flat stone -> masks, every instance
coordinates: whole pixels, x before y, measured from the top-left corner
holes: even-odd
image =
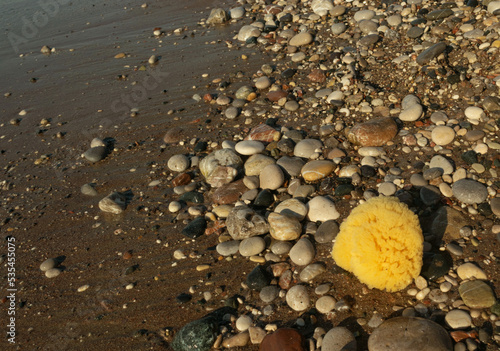
[[[324,221],[339,219],[340,215],[336,209],[335,205],[332,201],[325,197],[320,196],[316,196],[307,203],[308,211],[308,219],[313,222],[319,221],[320,222],[326,222]]]
[[[270,285],[261,289],[260,293],[259,294],[260,299],[265,303],[270,303],[272,302],[278,297],[279,293],[279,288],[275,285]]]
[[[257,265],[248,275],[246,281],[247,285],[250,289],[259,291],[270,284],[272,277],[266,270],[262,265]]]
[[[438,241],[443,238],[455,240],[461,238],[460,232],[460,228],[461,228],[470,224],[468,220],[465,215],[458,211],[450,207],[445,206],[438,209],[433,220],[431,224],[431,230],[432,234],[436,237]]]
[[[459,277],[463,280],[469,280],[472,278],[474,278],[482,280],[487,280],[487,277],[484,271],[473,263],[468,262],[461,265],[457,268],[457,273]]]
[[[471,327],[472,319],[468,312],[463,310],[456,309],[448,312],[445,317],[445,320],[449,327],[453,329],[463,329]]]
[[[282,328],[277,330],[272,334],[267,335],[262,341],[259,348],[259,351],[305,351],[304,343],[304,339],[302,335],[297,330],[289,328]]]
[[[330,243],[334,240],[337,235],[339,231],[339,227],[337,223],[336,222],[332,220],[328,220],[328,221],[323,222],[318,228],[314,236],[316,242],[321,243]]]
[[[256,140],[268,143],[279,140],[280,136],[280,133],[276,130],[270,126],[266,124],[260,124],[251,130],[245,139],[246,140]]]
[[[270,164],[265,167],[259,174],[260,184],[260,188],[265,189],[275,190],[282,186],[285,180],[284,174],[280,166],[275,164]]]
[[[107,212],[115,214],[120,214],[125,210],[126,206],[126,197],[122,194],[117,192],[113,192],[104,198],[98,203],[99,207],[103,212]]]
[[[299,220],[295,217],[277,213],[274,212],[269,214],[268,219],[269,224],[270,228],[269,230],[272,237],[277,240],[286,241],[297,240],[295,239],[299,238],[302,231],[302,226]]]
[[[240,243],[239,247],[239,251],[242,256],[247,257],[257,255],[261,253],[265,249],[266,245],[264,239],[259,236],[254,236],[249,238],[243,239]]]
[[[452,343],[447,331],[437,323],[423,318],[413,317],[396,317],[385,321],[377,328],[373,331],[368,340],[368,347],[369,351],[413,351],[417,350],[436,351],[453,351]]]
[[[276,160],[274,158],[261,154],[257,154],[250,156],[247,160],[244,165],[245,175],[248,176],[259,176],[265,167],[275,164]]]
[[[362,123],[356,125],[348,132],[347,136],[349,141],[354,144],[364,146],[382,146],[395,137],[398,131],[397,125],[392,118],[382,118],[378,119],[375,119]]]
[[[484,185],[476,181],[469,179],[461,179],[453,184],[452,188],[454,196],[460,201],[467,204],[471,204],[482,203],[487,199],[488,195],[488,191]]]
[[[181,233],[186,236],[192,239],[195,239],[203,235],[207,226],[205,218],[200,216],[194,219],[190,222],[184,228]]]
[[[377,34],[369,34],[363,37],[358,41],[359,45],[370,47],[370,46],[375,44],[376,43],[380,40],[380,36]]]
[[[293,310],[299,312],[306,310],[310,305],[310,300],[308,292],[306,287],[302,285],[295,285],[289,289],[286,295],[286,301],[289,307]]]
[[[245,185],[242,179],[236,181],[226,185],[224,185],[216,190],[212,195],[212,202],[215,204],[223,205],[235,203],[243,193],[244,193],[249,189]]]
[[[347,27],[344,23],[340,22],[341,23],[336,23],[332,24],[331,29],[332,34],[337,35],[341,34],[346,31]]]
[[[264,144],[262,142],[253,140],[246,140],[238,142],[235,146],[235,149],[239,154],[244,155],[251,155],[256,154],[262,152],[265,148]]]
[[[416,60],[418,64],[423,66],[424,65],[428,64],[431,60],[435,58],[445,51],[446,47],[446,43],[442,42],[440,42],[435,44],[423,51],[418,55]]]
[[[305,139],[300,141],[295,145],[294,152],[294,156],[308,158],[314,153],[316,152],[316,149],[320,149],[323,145],[321,141],[317,139]]]
[[[239,248],[240,242],[239,240],[228,240],[230,241],[225,241],[220,243],[216,246],[216,250],[220,255],[225,256],[230,256],[234,255],[239,252]]]
[[[95,146],[97,147],[92,147],[86,151],[83,155],[87,160],[94,163],[102,160],[106,157],[107,153],[107,150],[105,146]]]
[[[308,210],[307,206],[301,201],[297,199],[291,198],[293,199],[288,199],[283,201],[275,208],[274,212],[284,215],[291,216],[297,218],[300,222],[304,219],[307,214]]]
[[[439,155],[435,155],[437,156],[433,156],[430,162],[429,167],[432,168],[438,168],[442,169],[444,175],[445,174],[452,174],[454,169],[453,164],[446,157]]]
[[[376,14],[375,11],[371,10],[358,10],[354,15],[354,17],[353,17],[356,22],[359,22],[363,20],[371,20],[375,15]]]
[[[292,247],[289,253],[290,260],[295,264],[300,266],[307,265],[314,259],[315,253],[314,247],[310,241],[306,238],[302,238]]]
[[[490,286],[481,280],[475,280],[473,281],[468,281],[464,283],[459,286],[459,293],[466,306],[476,309],[488,308],[494,305],[496,301],[494,294]]]
[[[173,127],[169,129],[168,129],[166,133],[163,138],[164,143],[169,144],[173,143],[177,143],[182,140],[186,137],[186,131],[181,127]]]
[[[229,214],[226,221],[226,225],[228,232],[234,240],[242,240],[251,237],[267,233],[269,229],[268,224],[264,217],[258,214],[253,210],[245,206],[236,206]]]
[[[357,351],[357,343],[353,333],[344,327],[334,327],[327,332],[323,337],[321,351]],[[327,296],[324,297],[327,298]]]
[[[399,115],[399,119],[402,121],[407,122],[411,122],[415,121],[419,119],[423,116],[424,112],[423,111],[423,107],[419,104],[414,104],[406,109],[402,110],[400,114]]]
[[[423,172],[423,176],[424,180],[428,181],[431,180],[441,177],[443,174],[443,169],[439,167],[435,167],[427,169]]]
[[[299,276],[300,280],[303,282],[309,282],[315,279],[315,278],[326,270],[325,265],[322,263],[314,263],[307,265],[301,272]]]
[[[429,20],[434,20],[443,19],[453,15],[453,11],[451,9],[445,8],[447,9],[442,9],[434,10],[428,13],[425,17]]]
[[[167,165],[170,170],[178,172],[184,172],[188,167],[189,169],[190,163],[188,157],[182,154],[178,154],[173,156],[169,158]]]
[[[427,185],[420,188],[420,198],[425,205],[427,206],[431,206],[435,205],[440,202],[441,194],[440,189],[436,187],[431,185]]]
[[[454,140],[455,136],[455,132],[451,127],[445,126],[437,126],[437,127],[433,129],[431,136],[432,140],[435,144],[443,146],[449,144]]]
[[[407,32],[406,35],[410,38],[414,39],[419,37],[423,35],[424,31],[424,29],[419,27],[413,26],[415,27],[411,27]]]
[[[333,162],[326,160],[314,160],[307,163],[302,167],[301,174],[305,181],[310,182],[314,182],[322,179],[328,176],[332,173],[335,168],[335,164]]]
[[[310,44],[313,40],[313,36],[308,32],[303,32],[296,35],[290,39],[289,44],[291,46],[302,46]]]
[[[222,341],[222,346],[229,349],[237,347],[245,347],[248,343],[250,339],[249,334],[246,330],[245,332],[241,332],[235,335],[233,335],[227,338]]]
[[[363,20],[359,22],[358,21],[358,26],[361,31],[366,34],[376,33],[378,26],[378,24],[371,20]]]

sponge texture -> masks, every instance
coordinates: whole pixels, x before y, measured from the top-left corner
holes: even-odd
[[[419,274],[422,266],[423,244],[423,236],[417,216],[395,197],[379,197],[371,199],[355,208],[348,217],[341,225],[333,247],[332,256],[338,266],[356,275],[360,281],[372,288],[384,289],[391,292],[403,289],[411,283]]]

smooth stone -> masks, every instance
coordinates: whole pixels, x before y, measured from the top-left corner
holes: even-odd
[[[51,268],[45,271],[45,276],[48,278],[54,278],[58,276],[63,271],[59,268]]]
[[[325,265],[322,263],[314,263],[307,265],[301,272],[299,276],[300,280],[303,282],[309,282],[315,279],[315,278],[326,270]]]
[[[216,176],[211,174],[221,172],[217,169],[231,168],[237,171],[243,163],[241,158],[236,152],[231,149],[225,149],[218,150],[210,154],[204,158],[200,161],[199,168],[203,176],[207,179],[213,176],[213,182],[217,181]]]
[[[270,284],[272,277],[266,270],[262,265],[257,265],[248,275],[246,281],[247,285],[250,289],[259,291]]]
[[[438,168],[442,169],[444,175],[445,174],[452,174],[454,169],[454,168],[451,162],[445,157],[440,155],[435,155],[437,156],[433,156],[430,162],[429,167],[432,168]]]
[[[430,168],[424,171],[423,173],[423,177],[426,181],[435,179],[441,177],[443,174],[443,169],[439,167],[433,167],[435,168]]]
[[[302,46],[310,44],[313,40],[313,36],[308,32],[303,32],[298,34],[291,38],[288,44],[291,46]]]
[[[290,176],[295,177],[299,176],[304,165],[306,164],[304,160],[298,157],[294,157],[284,156],[279,159],[276,163],[284,169]]]
[[[410,183],[415,186],[422,187],[420,186],[425,186],[429,183],[427,181],[422,174],[414,173],[410,178]],[[442,175],[442,170],[441,173]]]
[[[293,245],[291,244],[293,243],[282,241],[277,241],[272,244],[271,249],[272,252],[277,255],[281,255],[288,254]]]
[[[203,193],[202,195],[201,193],[194,191],[190,191],[182,194],[182,196],[178,199],[181,201],[195,203],[203,203],[204,201]]]
[[[431,60],[435,58],[445,51],[446,47],[446,43],[442,42],[440,42],[433,45],[420,53],[417,57],[416,62],[420,65],[424,65],[428,64]]]
[[[253,203],[255,207],[256,206],[262,207],[266,208],[272,205],[275,201],[273,193],[270,190],[266,189],[262,189],[257,195]]]
[[[334,6],[331,0],[313,0],[311,4],[311,9],[312,9],[314,13],[320,16],[324,16],[328,14],[331,10],[333,10]]]
[[[93,183],[89,183],[82,185],[82,187],[80,189],[81,193],[88,196],[97,196],[98,194],[98,193],[95,189]]]
[[[93,138],[90,144],[91,149],[92,148],[101,146],[106,147],[106,144],[102,139],[98,138]]]
[[[271,85],[271,81],[268,77],[264,76],[262,76],[255,81],[255,87],[260,90],[265,89],[266,89]]]
[[[182,140],[186,137],[186,131],[181,127],[175,127],[168,129],[166,133],[163,138],[163,142],[167,144],[173,143],[177,143]]]
[[[488,96],[486,97],[485,97],[482,103],[484,109],[490,112],[496,111],[500,111],[500,98],[496,96]],[[499,3],[500,5],[500,2],[498,2]]]
[[[239,19],[243,17],[245,13],[245,11],[244,7],[240,6],[238,7],[236,7],[229,10],[229,14],[232,20],[233,19]]]
[[[402,110],[400,114],[399,113],[399,118],[401,121],[408,122],[412,122],[417,120],[422,117],[424,113],[423,111],[423,107],[419,104],[414,104],[406,109]]]
[[[315,234],[314,235],[315,240],[319,243],[330,243],[334,240],[337,235],[339,231],[339,227],[337,223],[336,222],[332,220],[328,220],[328,221],[323,222],[318,228]]]
[[[335,193],[334,191],[335,196],[343,196],[351,194],[352,191],[354,191],[354,186],[351,184],[339,184],[335,189]]]
[[[446,197],[451,197],[453,196],[453,192],[451,186],[444,182],[439,184],[439,189],[442,195]]]
[[[423,259],[423,266],[420,274],[424,277],[429,280],[436,280],[441,277],[448,273],[452,265],[452,260],[447,253],[425,253]]]
[[[478,161],[477,153],[473,150],[468,150],[461,155],[462,160],[466,162],[467,164],[471,165],[477,163]]]
[[[178,154],[173,156],[169,158],[167,165],[170,170],[178,172],[183,172],[187,169],[189,168],[190,164],[188,157],[182,154]]]
[[[440,189],[436,187],[431,185],[427,185],[420,188],[420,193],[419,191],[420,198],[422,201],[426,206],[431,206],[435,205],[439,202],[441,198],[441,194]]]
[[[250,156],[244,165],[245,175],[248,176],[256,176],[260,175],[263,169],[269,165],[275,164],[277,162],[274,158],[260,154],[256,154],[251,156]]]
[[[237,99],[241,99],[246,100],[251,93],[253,93],[253,88],[250,86],[241,86],[235,93],[236,100]]]
[[[363,33],[367,34],[374,33],[377,31],[378,26],[379,25],[371,20],[363,20],[358,23],[359,30],[360,29]]]
[[[333,297],[329,296],[321,296],[316,302],[315,306],[319,313],[326,314],[332,311],[335,307],[336,302],[337,302]]]
[[[242,240],[251,237],[267,233],[269,228],[266,219],[253,210],[245,206],[236,206],[229,214],[226,220],[226,225],[229,235],[235,240]]]
[[[186,236],[192,239],[195,239],[203,235],[207,226],[206,221],[204,217],[201,216],[196,218],[187,224],[184,228],[181,233]]]
[[[263,151],[265,148],[264,144],[262,142],[253,140],[246,140],[238,142],[235,146],[235,149],[239,154],[244,155],[252,155],[257,154]]]
[[[292,100],[291,101],[287,101],[284,106],[285,110],[292,112],[294,112],[298,110],[300,106],[296,101]]]
[[[394,183],[390,182],[384,182],[383,184],[382,182],[378,188],[379,193],[386,196],[390,196],[396,193],[397,189],[396,185]]]
[[[316,196],[307,203],[308,211],[308,219],[313,222],[325,222],[325,221],[338,219],[340,216],[339,212],[336,209],[335,205],[332,201],[325,197],[321,196]]]
[[[346,31],[347,27],[344,23],[340,22],[341,23],[335,23],[330,27],[331,33],[335,35],[339,35]]]
[[[281,133],[276,130],[272,127],[266,124],[260,124],[252,129],[249,133],[245,139],[246,140],[256,140],[268,143],[279,140]]]
[[[239,248],[240,242],[239,240],[228,240],[230,241],[225,241],[220,243],[216,246],[216,250],[220,255],[225,256],[225,257],[234,255],[239,252]]]
[[[494,305],[496,301],[494,294],[490,286],[481,280],[475,280],[473,281],[468,281],[464,283],[459,286],[459,293],[466,306],[476,309],[488,308]]]
[[[484,202],[488,196],[488,192],[486,187],[482,184],[476,181],[469,179],[461,179],[453,184],[452,188],[454,196],[460,201],[466,204],[475,204]]]
[[[265,240],[259,236],[255,236],[253,237],[247,238],[241,241],[239,247],[239,251],[242,256],[247,257],[257,255],[261,253],[265,249],[266,245]]]
[[[437,323],[423,318],[413,317],[396,317],[387,320],[374,330],[368,340],[368,351],[413,351],[417,350],[434,351],[451,351],[453,348],[452,343],[447,331]]]
[[[344,327],[334,327],[327,332],[323,337],[321,351],[357,351],[357,343],[355,338],[352,332],[348,329]],[[322,296],[318,301],[323,298]],[[325,298],[329,298],[326,295]]]
[[[259,294],[260,299],[265,303],[271,303],[277,298],[279,294],[279,290],[277,286],[275,285],[270,285],[261,289],[260,293]]]
[[[224,115],[229,119],[234,119],[239,116],[240,111],[237,107],[233,106],[230,106],[225,110]]]
[[[484,271],[473,263],[468,262],[461,265],[456,270],[459,277],[463,280],[469,280],[472,278],[474,278],[482,280],[487,280],[487,277]]]
[[[330,15],[334,17],[337,17],[343,15],[346,11],[346,7],[341,5],[338,5],[334,7],[332,8],[334,9],[330,10]]]
[[[293,150],[295,146],[295,142],[291,139],[287,138],[282,138],[279,142],[278,140],[277,146],[278,150],[282,151],[283,153],[288,154],[293,153]],[[288,156],[283,156],[286,157]]]
[[[306,57],[305,53],[301,52],[296,52],[298,53],[293,54],[291,58],[292,62],[299,62],[303,61]]]
[[[500,197],[497,197],[490,200],[490,204],[491,210],[495,216],[500,217]]]
[[[278,204],[274,210],[274,212],[278,213],[282,215],[291,216],[297,218],[300,222],[306,217],[308,210],[307,206],[304,203],[297,199],[291,198],[293,199],[287,199]]]
[[[352,178],[354,174],[359,173],[360,173],[360,168],[356,165],[349,165],[340,169],[338,176],[342,178]]]
[[[40,268],[41,271],[45,271],[44,272],[57,267],[59,265],[59,261],[57,259],[53,258],[50,258],[41,263]]]
[[[407,32],[406,35],[410,38],[414,39],[419,37],[423,35],[425,30],[419,27],[413,26],[415,27],[411,27]]]
[[[445,126],[437,126],[437,127],[433,129],[431,136],[433,142],[438,145],[442,145],[441,146],[450,144],[453,141],[455,137],[455,132],[451,127]]]
[[[316,149],[320,149],[323,145],[321,141],[316,139],[303,139],[296,144],[294,150],[294,156],[308,158],[314,153],[316,152]]]
[[[299,200],[304,201],[316,191],[315,187],[311,185],[300,185],[300,181],[299,184],[293,192],[293,197],[296,198],[301,199]]]
[[[258,28],[251,25],[245,25],[240,28],[240,29],[238,33],[237,39],[244,42],[248,39],[254,37],[259,37],[261,33],[261,32]]]
[[[225,348],[230,349],[237,347],[246,347],[250,340],[250,338],[249,334],[246,330],[245,332],[241,332],[235,335],[233,335],[223,340],[221,345]]]
[[[404,97],[401,103],[401,106],[403,110],[405,110],[416,104],[421,104],[421,102],[419,98],[416,95],[410,94]]]
[[[123,194],[116,192],[112,192],[107,196],[99,201],[98,207],[104,212],[116,214],[120,214],[125,210],[126,206],[126,198]]]
[[[369,47],[372,45],[373,45],[380,40],[380,36],[377,34],[370,34],[361,38],[358,42],[358,44],[364,46]]]
[[[472,107],[467,107],[464,111],[464,113],[467,119],[471,121],[478,121],[483,120],[486,116],[483,109],[479,107],[471,106]]]
[[[360,10],[355,13],[353,19],[357,22],[359,22],[363,20],[371,20],[375,15],[376,14],[375,11],[371,10]]]
[[[221,24],[229,20],[229,16],[224,9],[220,8],[215,8],[213,9],[212,9],[206,21],[207,24]]]
[[[441,240],[442,238],[457,239],[461,238],[460,232],[460,228],[461,228],[470,224],[466,217],[460,212],[448,206],[440,207],[436,212],[431,224],[431,230],[432,234],[436,236],[437,240]]]
[[[290,260],[295,264],[301,266],[307,265],[311,263],[314,258],[315,254],[315,250],[313,245],[307,238],[303,238],[298,240],[296,244],[292,247],[289,253]]]
[[[382,146],[395,137],[398,131],[397,123],[391,118],[380,118],[357,124],[348,132],[347,137],[351,143],[362,146]]]
[[[235,325],[236,329],[241,332],[248,330],[248,328],[252,325],[253,321],[251,317],[248,315],[242,315],[236,320]]]
[[[201,319],[188,323],[177,332],[171,345],[174,351],[186,351],[190,350],[209,351],[212,347],[216,339],[218,332],[218,322],[213,318],[206,317]]]
[[[469,328],[471,325],[472,319],[470,315],[467,311],[456,309],[448,312],[445,317],[445,320],[449,327],[453,329],[462,329]]]
[[[259,174],[260,184],[260,188],[265,189],[275,190],[281,187],[284,183],[285,179],[283,171],[279,165],[274,164],[270,164],[265,167]]]
[[[286,295],[286,301],[289,307],[293,310],[299,312],[306,310],[310,305],[310,298],[306,287],[302,285],[295,285],[289,289]]]
[[[301,333],[294,329],[288,328],[280,328],[273,333],[266,336],[262,341],[259,347],[259,351],[305,351],[304,342],[304,338]]]
[[[314,160],[307,163],[302,167],[301,174],[305,181],[310,182],[314,182],[322,179],[328,176],[332,173],[335,168],[335,164],[333,162],[326,160]]]
[[[500,1],[492,1],[488,3],[487,7],[487,11],[494,15],[500,15]]]
[[[380,147],[368,146],[364,146],[358,149],[358,154],[361,156],[366,157],[368,156],[377,157],[385,154],[384,148]]]
[[[299,220],[295,217],[281,214],[273,212],[269,214],[268,218],[269,226],[269,231],[272,237],[277,240],[284,241],[288,241],[295,240],[300,237],[302,230],[302,226]]]
[[[453,15],[453,11],[451,9],[445,8],[447,9],[442,9],[434,10],[430,12],[425,16],[427,18],[425,19],[432,20],[443,19]]]
[[[83,155],[87,160],[94,163],[102,160],[106,157],[107,153],[107,148],[104,146],[95,146],[97,147],[92,147],[86,151]]]
[[[237,201],[242,194],[248,190],[242,179],[236,181],[229,184],[224,185],[214,191],[211,198],[213,203],[217,205],[225,205],[233,203]]]

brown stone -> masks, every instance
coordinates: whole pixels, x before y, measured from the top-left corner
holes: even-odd
[[[335,164],[333,162],[325,160],[314,160],[309,162],[302,167],[301,173],[304,180],[308,182],[312,182],[317,181],[326,177],[332,173],[335,168]]]
[[[172,180],[172,184],[174,188],[175,187],[189,184],[191,182],[192,178],[190,174],[188,173],[181,173]]]
[[[280,133],[273,128],[268,125],[264,124],[261,124],[251,130],[245,140],[256,140],[269,143],[270,142],[274,141],[279,140],[280,134]]]
[[[432,223],[430,231],[435,237],[437,243],[442,239],[443,239],[447,242],[461,238],[460,231],[461,228],[470,224],[465,215],[458,211],[448,206],[444,206],[437,210],[431,223]]]
[[[355,125],[348,133],[347,136],[350,142],[357,145],[366,146],[382,146],[395,137],[398,131],[397,125],[392,118],[379,118]]]
[[[272,102],[276,102],[282,98],[289,96],[287,95],[289,94],[285,91],[281,90],[276,90],[268,92],[266,96],[268,100]]]
[[[271,14],[276,15],[282,12],[283,10],[283,8],[281,6],[273,4],[271,4],[266,6],[265,11],[267,14]]]
[[[248,189],[244,184],[242,179],[236,181],[218,188],[212,195],[212,200],[215,204],[219,204],[219,205],[235,203],[243,193],[247,191]]]
[[[304,339],[302,335],[296,330],[291,328],[284,328],[276,330],[273,334],[267,335],[263,340],[259,348],[259,351],[305,351],[304,343]]]
[[[291,270],[286,270],[280,275],[278,283],[281,289],[287,290],[289,289],[293,279],[293,274]]]
[[[177,143],[183,139],[185,138],[185,132],[183,128],[181,127],[171,127],[164,136],[163,141],[168,144],[171,143]]]
[[[321,69],[313,69],[309,74],[307,77],[313,82],[321,83],[325,82],[326,78],[325,74],[324,73]]]

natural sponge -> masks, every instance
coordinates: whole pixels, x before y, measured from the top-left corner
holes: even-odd
[[[338,266],[356,275],[360,281],[372,288],[384,289],[391,292],[401,290],[410,284],[419,274],[422,266],[423,244],[423,234],[417,216],[395,197],[377,197],[371,199],[355,208],[348,217],[341,225],[333,247],[332,256]]]

